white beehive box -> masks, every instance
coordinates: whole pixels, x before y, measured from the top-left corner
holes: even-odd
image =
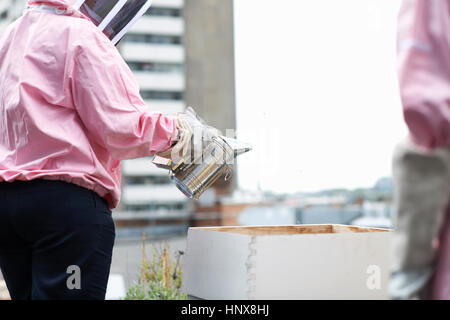
[[[203,299],[216,299],[220,300],[237,299],[386,299],[389,274],[389,230],[339,225],[291,225],[285,226],[215,227],[189,228],[183,280],[183,291],[192,297]]]

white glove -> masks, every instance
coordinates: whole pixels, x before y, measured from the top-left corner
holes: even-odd
[[[188,107],[185,112],[179,113],[176,122],[179,133],[179,141],[170,149],[161,153],[157,154],[158,156],[171,159],[174,163],[178,163],[182,158],[186,161],[198,159],[202,154],[204,149],[208,145],[212,138],[220,135],[220,131],[217,129],[207,125],[204,120],[198,116],[192,107]]]

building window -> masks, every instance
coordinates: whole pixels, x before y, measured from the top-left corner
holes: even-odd
[[[128,176],[126,180],[127,185],[166,185],[170,183],[170,179],[168,176],[164,175],[165,176],[138,176],[134,177],[132,176]]]
[[[133,212],[140,211],[177,211],[184,210],[186,206],[182,203],[173,203],[161,204],[157,204],[151,203],[153,204],[129,204],[125,205],[125,211]]]
[[[181,64],[161,63],[139,62],[127,62],[131,70],[136,71],[150,72],[163,73],[183,73],[183,65]]]
[[[156,16],[175,17],[181,17],[182,15],[182,9],[172,8],[155,7],[151,7],[145,14],[145,15],[150,16]]]
[[[125,208],[126,211],[147,211],[148,209],[148,205],[126,205]]]
[[[5,12],[0,13],[0,20],[2,20],[7,19],[8,15],[8,11],[3,11]]]
[[[182,42],[182,37],[180,36],[168,36],[162,35],[140,34],[129,34],[124,37],[123,41],[125,42],[134,43],[143,43],[164,44],[181,44]]]
[[[172,100],[176,101],[183,100],[183,93],[181,92],[161,91],[141,90],[141,95],[144,100]]]

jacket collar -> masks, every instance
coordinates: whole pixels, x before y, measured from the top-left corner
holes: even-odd
[[[38,5],[42,4],[64,8],[68,8],[72,6],[75,2],[75,0],[30,0],[29,2],[28,0],[28,5]]]
[[[63,11],[65,15],[76,17],[80,18],[87,19],[82,13],[72,7],[76,0],[29,0],[28,2],[28,6],[39,5],[46,5],[50,6],[55,7]]]

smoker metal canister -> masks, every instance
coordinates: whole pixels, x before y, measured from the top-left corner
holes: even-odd
[[[232,172],[232,165],[234,161],[234,150],[222,137],[214,137],[209,145],[208,145],[200,158],[195,159],[193,163],[184,164],[174,170],[173,171],[171,177],[175,182],[178,189],[191,199],[198,200],[203,193],[205,191],[219,178],[224,174],[227,173],[226,180]]]

